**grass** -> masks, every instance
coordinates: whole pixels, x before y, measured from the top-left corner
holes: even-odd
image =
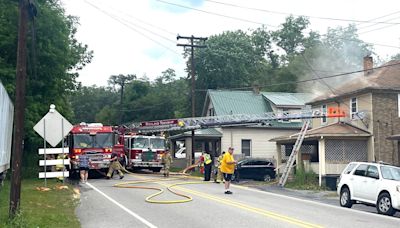
[[[37,190],[36,188],[44,186],[44,181],[35,179],[26,179],[22,181],[21,188],[21,200],[20,213],[11,222],[8,218],[10,187],[10,182],[6,181],[4,185],[0,190],[0,227],[33,227],[37,228],[56,227],[72,227],[70,228],[80,227],[80,223],[75,215],[75,208],[79,201],[73,197],[74,193],[71,185],[67,185],[68,189],[57,190],[55,186],[61,185],[54,180],[48,180],[47,186],[52,190],[46,192]]]
[[[324,186],[319,186],[318,177],[318,175],[311,171],[304,171],[304,169],[298,169],[300,170],[296,170],[296,174],[294,176],[293,180],[287,182],[285,186],[287,188],[295,189],[300,190],[312,190],[317,191],[326,190],[328,189]]]

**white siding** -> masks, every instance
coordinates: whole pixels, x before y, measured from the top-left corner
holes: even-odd
[[[251,140],[251,156],[254,157],[273,158],[277,159],[276,142],[269,142],[270,139],[275,138],[281,136],[285,136],[293,134],[298,132],[300,130],[286,130],[266,129],[244,128],[223,128],[222,131],[223,135],[221,139],[221,150],[226,151],[231,146],[235,148],[234,154],[241,154],[241,143],[242,139],[247,139]]]

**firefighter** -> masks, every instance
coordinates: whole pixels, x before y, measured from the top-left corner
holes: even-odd
[[[212,165],[212,161],[211,156],[208,151],[206,151],[203,156],[204,160],[204,181],[210,181],[211,171]]]
[[[164,154],[163,152],[162,161],[164,172],[164,177],[169,177],[169,171],[171,163],[173,162],[171,154],[169,153],[169,149],[167,148],[165,152]]]
[[[225,151],[223,151],[221,155],[218,157],[217,162],[216,173],[214,177],[215,177],[214,180],[215,183],[219,183],[219,181],[222,181],[223,183],[223,178],[221,170],[221,162],[225,153]]]
[[[120,164],[118,160],[118,156],[117,153],[112,153],[111,157],[110,162],[109,170],[107,174],[107,179],[110,179],[112,175],[115,170],[119,173],[120,179],[123,179],[124,177],[124,175],[122,171],[120,170],[124,169],[121,164]]]

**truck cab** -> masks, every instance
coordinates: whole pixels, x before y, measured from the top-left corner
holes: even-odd
[[[134,170],[145,169],[151,170],[155,172],[159,172],[162,168],[161,159],[163,153],[165,152],[166,146],[165,138],[160,136],[154,136],[132,135],[124,135],[124,148],[128,161],[128,167]]]

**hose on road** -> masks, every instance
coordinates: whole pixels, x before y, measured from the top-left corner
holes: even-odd
[[[159,191],[155,193],[150,195],[151,196],[146,197],[145,201],[149,203],[162,204],[169,204],[184,203],[192,201],[193,199],[192,197],[175,191],[174,192],[173,187],[182,185],[197,184],[204,184],[209,182],[202,182],[198,181],[192,182],[183,182],[175,183],[171,185],[167,186],[161,182],[187,179],[185,178],[169,178],[167,179],[147,179],[143,180],[135,181],[124,182],[113,185],[113,187],[122,188],[145,189],[151,190],[155,190]],[[185,199],[177,200],[158,200],[152,199],[160,195],[165,191],[162,188],[145,186],[133,186],[131,185],[142,184],[145,183],[158,183],[162,185],[167,187],[167,190],[173,194],[183,198]],[[129,174],[132,175],[134,174]]]

